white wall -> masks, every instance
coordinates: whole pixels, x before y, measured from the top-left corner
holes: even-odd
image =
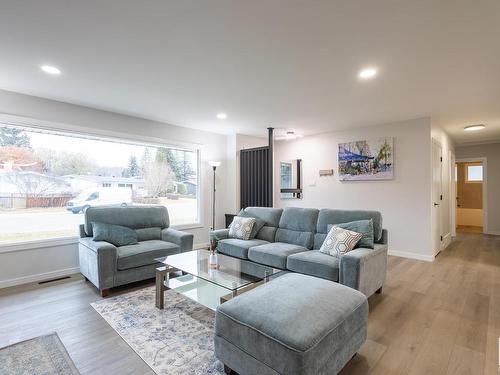
[[[486,207],[483,208],[487,210],[487,227],[484,228],[486,233],[500,235],[500,151],[500,143],[493,144],[485,144],[470,146],[461,146],[456,148],[456,159],[477,158],[487,158],[486,167],[487,182],[486,185],[487,192]]]
[[[228,209],[225,197],[228,186],[232,186],[234,179],[225,178],[228,166],[226,136],[218,134],[174,126],[167,124],[69,104],[0,90],[0,120],[11,120],[22,121],[26,124],[40,123],[53,128],[72,131],[80,131],[100,135],[116,136],[126,139],[147,141],[175,145],[190,145],[194,143],[201,149],[201,180],[202,225],[188,230],[195,235],[194,244],[203,244],[208,242],[208,231],[211,224],[211,213],[210,209],[212,182],[212,172],[206,161],[219,159],[223,164],[217,169],[217,227],[223,227],[224,214]],[[17,247],[0,249],[0,287],[36,279],[35,273],[41,275],[55,274],[66,269],[70,270],[78,266],[76,244],[59,246],[51,246],[50,250],[43,248],[24,250]],[[54,263],[46,260],[52,258],[57,259]]]
[[[430,179],[431,122],[429,118],[418,119],[338,132],[334,132],[301,138],[296,140],[275,142],[275,181],[279,181],[279,161],[302,158],[304,192],[302,200],[280,200],[279,195],[279,186],[275,186],[275,205],[279,207],[295,206],[304,207],[381,210],[385,227],[389,232],[389,249],[392,254],[425,260],[432,260],[430,209],[431,186]],[[389,181],[338,181],[337,159],[338,143],[378,137],[394,137],[394,179]],[[334,169],[334,177],[319,177],[319,169]]]

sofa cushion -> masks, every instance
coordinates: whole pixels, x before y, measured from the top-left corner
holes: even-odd
[[[311,249],[313,245],[313,240],[314,236],[312,232],[304,232],[286,229],[278,228],[276,232],[275,241],[278,242],[283,242],[305,247],[307,249]]]
[[[123,270],[157,263],[154,259],[161,257],[180,253],[180,247],[177,245],[169,242],[158,240],[151,240],[147,241],[142,241],[135,245],[121,246],[117,248],[117,266],[118,270]]]
[[[248,253],[248,259],[254,262],[281,269],[286,269],[287,256],[308,250],[306,248],[301,246],[287,243],[276,242],[249,248]]]
[[[166,207],[157,205],[159,206],[140,206],[118,207],[90,207],[85,212],[85,226],[84,224],[85,233],[89,236],[93,236],[92,226],[91,222],[100,222],[110,224],[120,225],[135,229],[152,227],[169,228],[169,215]]]
[[[355,246],[355,248],[365,248],[374,249],[374,237],[373,222],[372,218],[367,220],[360,220],[346,223],[336,224],[335,226],[362,234],[362,236],[358,243]],[[329,224],[327,227],[329,233],[334,224]]]
[[[279,224],[279,228],[303,232],[314,232],[316,228],[319,210],[311,208],[297,208],[293,207],[291,208],[284,208]]]
[[[339,258],[330,256],[320,252],[317,250],[312,250],[290,255],[287,259],[287,269],[291,271],[322,278],[337,282],[339,281]]]
[[[280,220],[283,210],[278,208],[258,207],[248,207],[243,210],[246,214],[257,219],[264,221],[264,225],[256,234],[255,238],[271,242],[275,241],[276,230],[279,224]]]
[[[257,233],[263,228],[266,223],[265,221],[257,217],[252,216],[249,212],[248,214],[243,208],[239,213],[238,216],[248,218],[254,218],[255,222],[252,228],[251,234],[250,235],[250,239],[256,238]]]
[[[137,234],[134,230],[124,226],[108,224],[97,222],[92,222],[93,230],[93,241],[103,241],[108,242],[116,246],[133,245],[138,243],[138,238]]]
[[[138,241],[157,240],[161,240],[161,236],[162,228],[158,227],[152,227],[148,228],[144,228],[134,230],[137,232]]]
[[[217,249],[220,253],[235,257],[242,259],[248,259],[248,250],[250,247],[262,245],[269,243],[263,240],[255,239],[250,240],[232,239],[224,239],[219,241]]]
[[[244,209],[245,213],[252,217],[263,220],[267,226],[278,227],[283,210],[282,209],[266,207],[248,207]]]
[[[382,217],[381,213],[377,211],[355,210],[321,209],[318,217],[316,231],[318,233],[327,235],[328,231],[328,224],[338,224],[361,220],[373,219],[374,235],[375,242],[382,240]],[[317,248],[316,244],[321,241],[315,239],[315,248]]]
[[[295,273],[288,273],[218,306],[215,319],[216,355],[230,365],[239,362],[230,358],[231,353],[244,353],[262,363],[271,370],[267,374],[287,374],[291,375],[330,374],[339,372],[366,340],[368,309],[367,299],[363,294],[353,289],[327,280]],[[219,350],[224,342],[230,343],[237,351],[228,353]]]

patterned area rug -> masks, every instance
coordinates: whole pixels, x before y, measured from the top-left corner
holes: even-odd
[[[197,375],[224,374],[223,367],[214,354],[213,334],[214,330],[214,312],[207,308],[171,290],[165,292],[165,310],[156,309],[154,301],[155,295],[155,287],[149,287],[122,295],[92,303],[92,306],[129,345],[157,374],[179,375],[184,374]]]
[[[78,375],[79,373],[61,341],[56,333],[38,337],[8,346],[0,349],[0,374],[5,375]]]

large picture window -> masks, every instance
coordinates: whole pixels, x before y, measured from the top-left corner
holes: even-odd
[[[0,125],[0,244],[74,236],[78,234],[78,227],[83,221],[83,211],[88,207],[108,205],[120,206],[158,204],[166,206],[169,212],[171,225],[186,225],[199,223],[198,186],[198,151],[149,144],[131,143],[119,140],[47,131],[37,129]]]

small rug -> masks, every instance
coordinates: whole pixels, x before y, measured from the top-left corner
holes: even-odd
[[[192,300],[172,290],[165,291],[165,307],[162,311],[155,307],[155,287],[149,287],[122,295],[92,303],[90,304],[147,364],[158,374],[178,375],[185,374],[195,375],[224,374],[223,365],[215,358],[213,341],[214,327],[214,312]]]
[[[61,341],[56,333],[38,337],[14,344],[0,349],[0,374],[5,375],[78,375],[79,373]]]

